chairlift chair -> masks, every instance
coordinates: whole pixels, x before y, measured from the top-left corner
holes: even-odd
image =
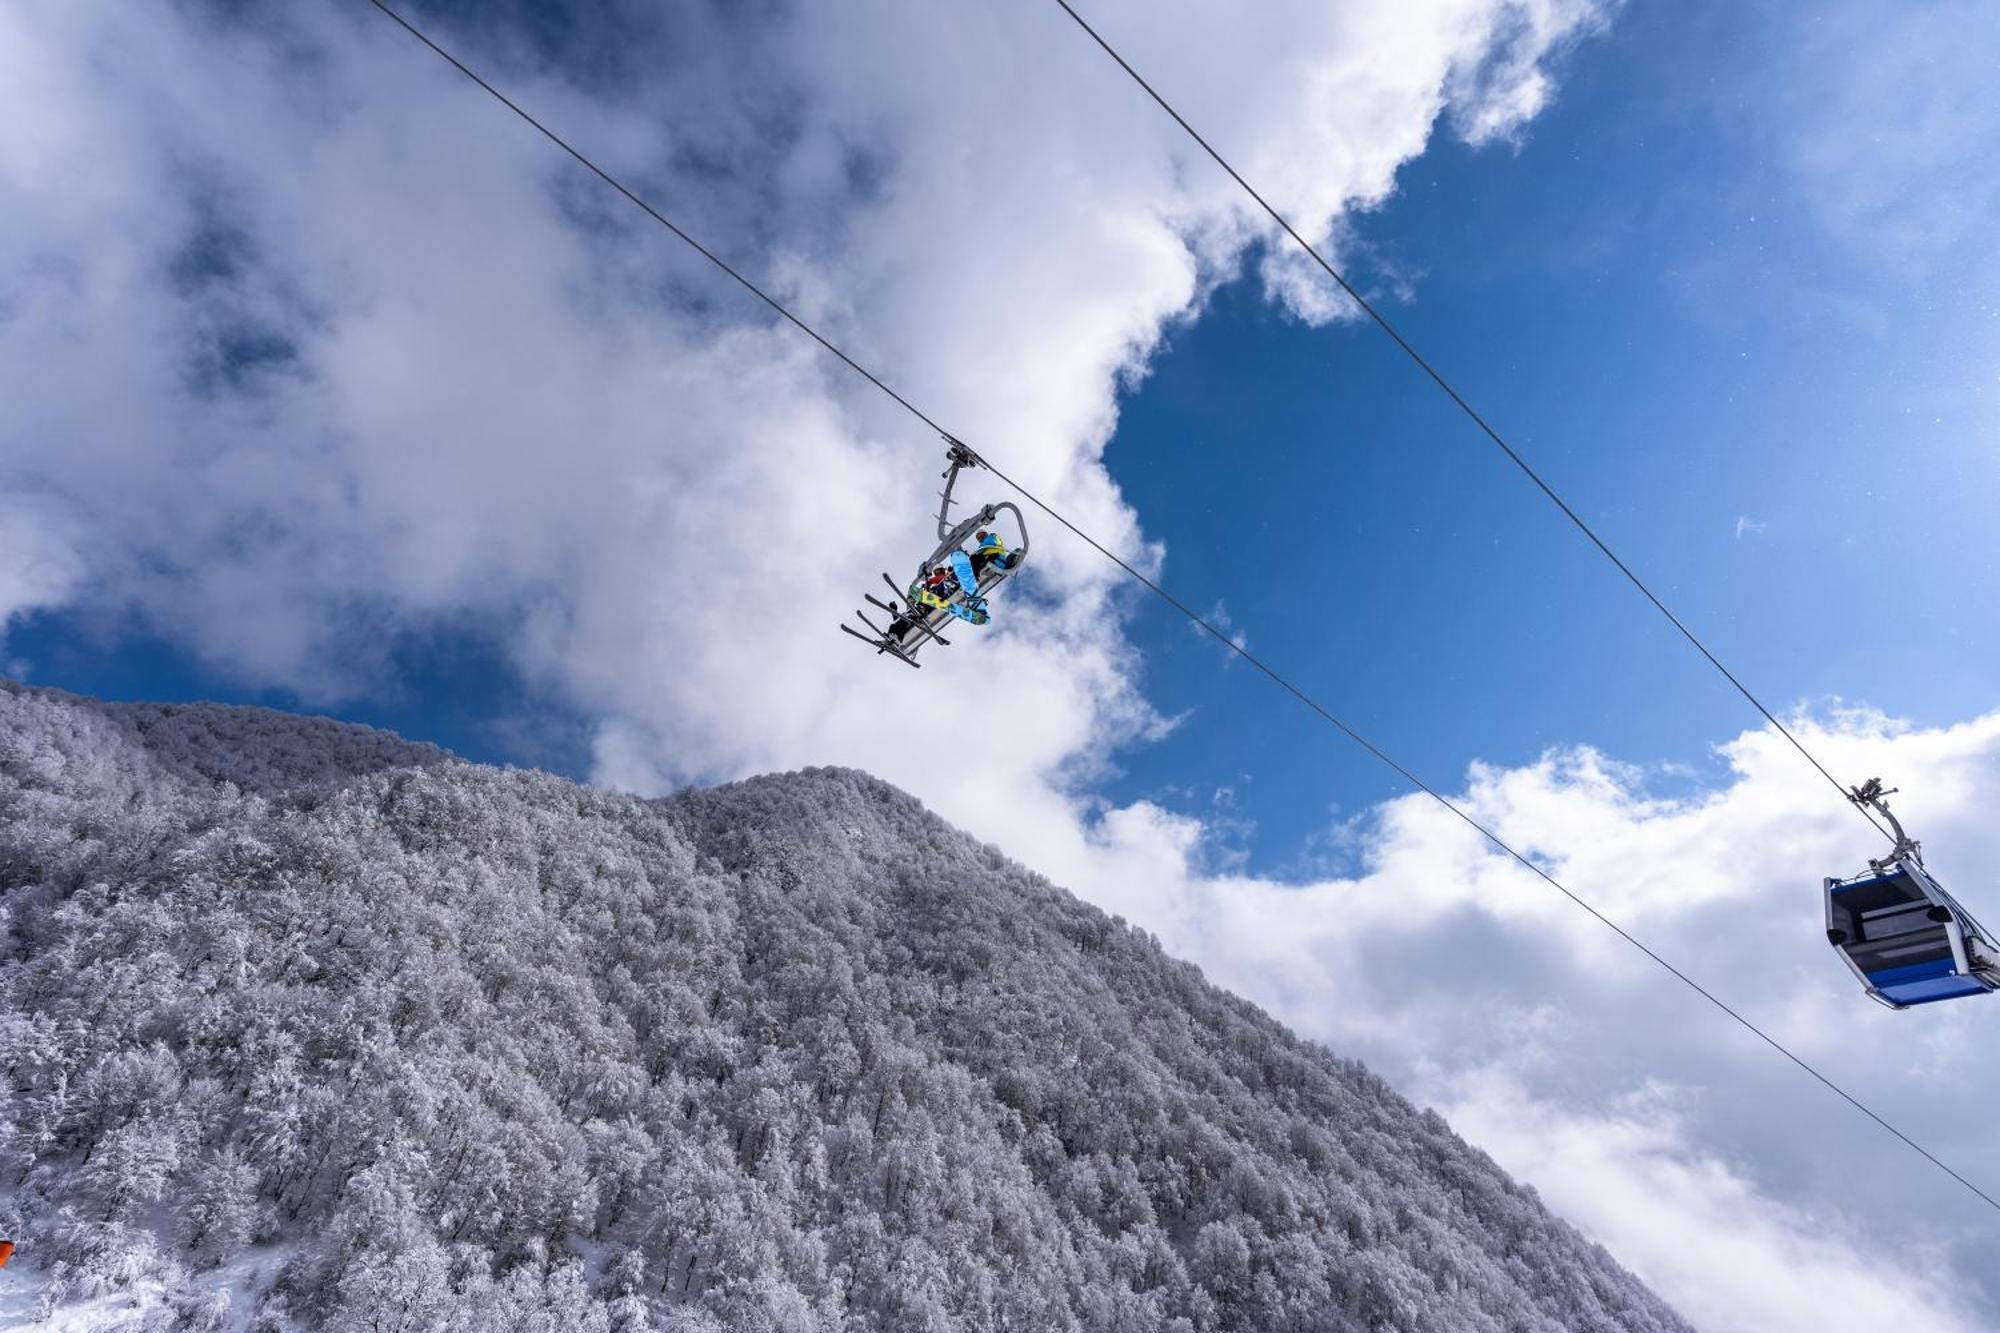
[[[1879,778],[1853,789],[1850,799],[1883,815],[1892,827],[1897,844],[1889,857],[1871,861],[1869,871],[1849,879],[1824,880],[1827,938],[1871,997],[1894,1009],[1976,995],[2000,988],[2000,955],[1993,938],[1925,869],[1918,842],[1909,838],[1888,807]]]
[[[881,575],[891,594],[887,600],[865,593],[868,603],[891,617],[888,627],[879,626],[861,609],[855,614],[867,633],[843,623],[841,630],[914,668],[917,651],[928,643],[951,644],[941,632],[957,620],[969,620],[975,611],[982,613],[987,597],[1024,567],[1029,544],[1025,520],[1018,506],[1008,500],[986,504],[963,521],[953,524],[950,517],[955,485],[961,470],[984,466],[976,454],[962,443],[946,436],[948,468],[937,519],[938,545],[920,564],[911,589],[939,568],[950,570],[953,553],[971,554],[968,545],[981,530],[992,527],[1002,510],[1009,514],[1018,540],[1008,548],[1012,559],[1003,569],[990,563],[978,573],[975,588],[964,588],[962,581],[950,601],[966,613],[955,613],[951,605],[935,607],[922,604],[885,572]]]

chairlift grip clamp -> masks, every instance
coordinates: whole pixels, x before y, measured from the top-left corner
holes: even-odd
[[[1899,792],[1898,788],[1884,788],[1880,777],[1872,777],[1865,782],[1850,789],[1849,798],[1854,805],[1878,812],[1890,825],[1895,843],[1894,849],[1889,857],[1878,860],[1871,858],[1871,865],[1879,871],[1895,863],[1906,855],[1922,865],[1921,844],[1917,840],[1910,838],[1890,808],[1886,797]]]
[[[947,434],[942,436],[946,443],[948,464],[954,468],[983,466],[983,462],[971,448],[955,438]]]

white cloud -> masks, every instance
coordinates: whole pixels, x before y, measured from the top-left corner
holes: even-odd
[[[1844,1219],[1837,1222],[1773,1201],[1730,1166],[1692,1141],[1668,1094],[1647,1086],[1599,1111],[1532,1097],[1504,1074],[1482,1071],[1457,1082],[1456,1096],[1439,1107],[1457,1130],[1492,1154],[1508,1171],[1534,1182],[1546,1201],[1581,1225],[1658,1291],[1673,1293],[1677,1307],[1696,1327],[1710,1331],[1812,1329],[1820,1333],[1868,1333],[1886,1326],[1969,1331],[1986,1326],[1955,1285],[1945,1256],[1931,1247],[1867,1234]]]
[[[65,522],[60,505],[32,502],[22,497],[0,496],[0,625],[18,613],[67,601],[76,591],[81,578],[80,539]]]
[[[1797,8],[1779,17],[1782,69],[1759,69],[1747,83],[1753,116],[1767,117],[1799,199],[1831,237],[1906,281],[1973,267],[1990,274],[2000,257],[1989,221],[2000,204],[2000,168],[1991,149],[2000,131],[2000,102],[1991,95],[1991,72],[2000,56],[2000,25],[1991,6],[1976,0],[1844,0],[1841,4]]]
[[[2000,1230],[1988,1208],[1426,798],[1412,795],[1381,807],[1363,845],[1362,875],[1301,885],[1202,875],[1191,851],[1136,878],[1117,845],[1078,879],[1228,985],[1435,1106],[1709,1331],[1862,1329],[1901,1309],[1916,1326],[1946,1330],[1989,1328],[2000,1303],[1989,1260]],[[2000,1154],[1986,1112],[2000,1094],[2000,1071],[1978,1053],[1991,1048],[2000,1010],[1986,1000],[1892,1014],[1865,1000],[1822,938],[1819,877],[1857,872],[1882,845],[1778,735],[1746,733],[1724,749],[1733,776],[1724,788],[1667,799],[1649,794],[1646,774],[1582,749],[1515,770],[1476,767],[1458,801],[1586,899],[1979,1184],[2000,1183]],[[1938,874],[1977,902],[1981,868],[2000,862],[2000,713],[1947,729],[1911,729],[1862,711],[1797,725],[1804,740],[1838,772],[1889,774]],[[1150,809],[1132,817],[1165,826],[1148,846],[1198,849],[1201,831]]]
[[[1222,633],[1228,645],[1240,651],[1248,650],[1249,643],[1247,634],[1235,623],[1223,601],[1217,600],[1210,608],[1204,617],[1208,624]],[[1215,635],[1201,625],[1189,620],[1187,624],[1189,632],[1204,642],[1214,644],[1222,654],[1225,665],[1230,665],[1240,659],[1229,648],[1217,642]]]

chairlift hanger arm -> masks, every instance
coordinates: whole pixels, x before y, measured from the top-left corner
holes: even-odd
[[[1885,819],[1893,831],[1895,846],[1889,857],[1870,861],[1878,869],[1891,864],[1907,855],[1921,864],[1920,843],[1910,838],[1897,818],[1891,811],[1886,798],[1900,790],[1895,788],[1884,788],[1880,777],[1872,777],[1864,783],[1849,789],[1848,801],[1865,811],[1871,809]]]
[[[943,475],[945,482],[938,518],[938,535],[941,542],[948,541],[954,532],[949,516],[953,501],[952,496],[958,475],[964,468],[984,466],[976,453],[962,443],[946,435],[948,467]],[[991,507],[987,508],[983,518],[975,521],[990,521]]]
[[[966,468],[986,466],[977,454],[961,442],[946,435],[948,468],[943,475],[945,483],[941,498],[937,529],[940,545],[924,568],[932,568],[953,548],[962,546],[965,540],[980,528],[991,524],[1001,511],[1011,513],[1020,539],[1014,549],[1025,556],[1029,542],[1025,517],[1018,505],[1009,500],[983,505],[975,515],[955,525],[950,520],[954,489],[959,473]]]

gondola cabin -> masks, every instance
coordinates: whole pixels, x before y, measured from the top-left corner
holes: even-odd
[[[1889,857],[1871,861],[1868,872],[1850,879],[1825,879],[1826,937],[1873,999],[1897,1009],[1980,994],[2000,988],[2000,953],[1989,934],[1927,873],[1918,841],[1910,838],[1886,801],[1895,789],[1885,789],[1877,777],[1849,790],[1849,800],[1885,821],[1896,846]]]
[[[1828,939],[1872,997],[1892,1007],[1900,1008],[1975,995],[2000,987],[2000,971],[1992,946],[1969,915],[1932,879],[1919,861],[1898,859],[1853,880],[1825,880],[1826,931]]]

